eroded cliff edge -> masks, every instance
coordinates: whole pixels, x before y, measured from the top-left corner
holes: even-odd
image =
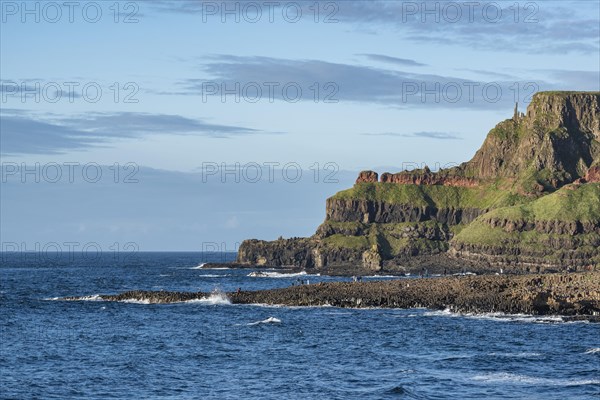
[[[433,172],[427,168],[393,174],[365,171],[360,174],[353,188],[338,193],[326,201],[326,219],[312,237],[272,241],[246,240],[240,247],[237,260],[240,264],[277,267],[286,266],[335,272],[417,272],[426,267],[430,272],[455,271],[465,269],[486,272],[534,272],[600,269],[600,93],[566,92],[543,92],[535,95],[525,114],[517,113],[491,130],[482,146],[471,160],[456,167]]]

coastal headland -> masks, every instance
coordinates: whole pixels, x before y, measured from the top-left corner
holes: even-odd
[[[512,118],[500,122],[490,131],[481,147],[470,160],[455,167],[433,171],[426,167],[397,173],[362,171],[351,188],[337,193],[326,201],[325,220],[311,237],[281,239],[270,241],[252,239],[243,241],[238,251],[237,264],[253,267],[294,267],[313,273],[337,274],[416,273],[425,268],[434,273],[470,271],[480,274],[504,271],[516,274],[600,270],[600,92],[540,92],[534,95],[524,114],[516,106]]]

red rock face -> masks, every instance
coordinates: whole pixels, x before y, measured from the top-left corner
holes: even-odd
[[[590,182],[600,182],[600,166],[595,166],[591,168],[590,168],[587,173],[585,179],[585,181]]]
[[[381,177],[381,182],[386,183],[408,184],[425,185],[440,185],[447,186],[470,187],[474,187],[478,185],[477,179],[454,176],[441,176],[435,173],[418,173],[402,172],[396,174],[384,173]]]
[[[378,175],[376,172],[372,171],[363,171],[361,172],[360,172],[358,177],[356,181],[356,184],[363,183],[377,183],[378,181]]]

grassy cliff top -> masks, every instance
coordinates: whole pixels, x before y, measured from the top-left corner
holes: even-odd
[[[528,203],[509,207],[504,207],[493,210],[485,214],[485,217],[490,217],[499,219],[532,221],[580,221],[584,222],[593,221],[600,221],[600,184],[594,183],[590,183],[577,186],[571,186],[565,187],[555,192]]]
[[[430,206],[440,208],[473,208],[486,209],[495,207],[510,206],[521,203],[529,199],[513,193],[499,182],[497,183],[475,188],[434,185],[403,185],[392,183],[360,183],[349,189],[337,193],[331,198],[341,200],[360,200],[379,201],[394,204],[407,204],[417,207]]]
[[[534,97],[538,95],[546,95],[559,96],[563,97],[573,95],[600,95],[600,92],[596,91],[544,91],[540,92],[537,92],[534,96]]]

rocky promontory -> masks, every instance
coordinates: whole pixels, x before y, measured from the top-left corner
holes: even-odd
[[[237,264],[252,266],[287,267],[318,271],[350,271],[403,273],[416,272],[424,268],[439,272],[443,269],[456,272],[467,269],[480,273],[504,271],[522,273],[599,270],[600,266],[600,92],[543,92],[535,95],[525,114],[515,110],[513,117],[501,122],[489,132],[482,146],[471,160],[453,168],[431,171],[428,167],[396,173],[365,171],[360,173],[354,186],[327,199],[325,220],[313,236],[306,238],[280,239],[276,241],[246,240],[239,247]]]
[[[234,292],[225,294],[157,291],[131,291],[113,295],[103,295],[99,298],[106,301],[135,301],[147,303],[170,303],[206,299],[216,296],[234,304],[261,304],[295,306],[321,306],[352,307],[413,308],[422,307],[439,310],[447,309],[454,312],[467,313],[482,313],[499,312],[509,314],[554,315],[570,316],[593,320],[600,320],[600,272],[583,273],[530,275],[518,276],[457,276],[433,278],[401,279],[388,281],[320,283],[271,290]],[[70,297],[62,300],[82,300],[87,298]]]

